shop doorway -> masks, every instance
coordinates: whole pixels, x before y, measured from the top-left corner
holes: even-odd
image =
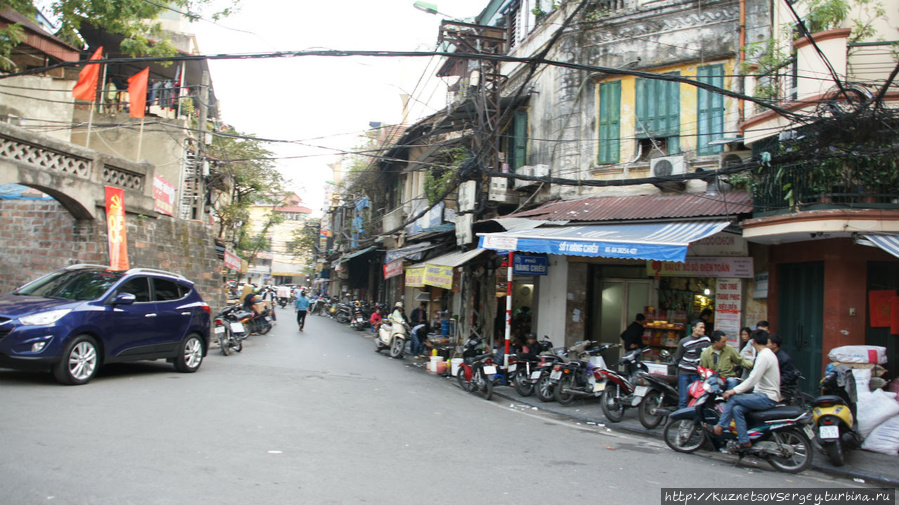
[[[772,330],[782,337],[782,347],[790,356],[805,380],[799,384],[804,391],[812,393],[821,379],[821,368],[823,351],[824,267],[823,261],[809,263],[781,264],[778,269],[778,326]]]
[[[633,319],[637,313],[642,313],[646,307],[651,305],[651,294],[652,280],[612,279],[602,279],[600,285],[601,293],[593,299],[598,301],[598,307],[594,306],[593,313],[598,315],[598,324],[593,325],[592,339],[604,343],[620,343],[620,335]]]

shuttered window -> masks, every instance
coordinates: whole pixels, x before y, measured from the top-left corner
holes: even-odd
[[[724,98],[721,94],[698,88],[697,103],[698,101],[697,154],[705,155],[723,152],[723,145],[710,145],[712,141],[724,138]],[[697,71],[697,78],[699,82],[722,88],[724,84],[724,66],[719,64],[699,67]]]
[[[674,154],[679,152],[680,116],[680,83],[656,79],[636,79],[636,113],[637,121],[636,130],[638,138],[667,138],[668,154]],[[679,72],[665,74],[666,75],[679,76]]]
[[[513,172],[521,166],[525,165],[527,161],[527,127],[528,117],[527,112],[519,111],[514,116],[512,128],[512,137],[509,142],[510,146],[510,168]]]
[[[602,164],[619,163],[620,157],[621,81],[615,81],[601,83],[599,89],[599,141],[597,163]]]

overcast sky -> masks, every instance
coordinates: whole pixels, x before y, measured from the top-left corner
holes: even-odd
[[[439,88],[441,81],[433,76],[436,63],[431,58],[335,57],[302,57],[286,59],[210,61],[211,75],[221,107],[223,121],[240,131],[261,137],[299,141],[292,145],[272,144],[268,147],[280,157],[300,157],[278,160],[278,166],[310,208],[319,214],[323,203],[323,183],[331,177],[327,165],[338,159],[337,151],[351,149],[361,143],[359,137],[372,123],[398,124],[402,117],[401,94],[407,93],[415,97],[411,121],[437,111],[445,105],[445,88]],[[318,49],[412,51],[435,50],[441,16],[428,14],[413,8],[413,0],[370,0],[298,1],[253,0],[243,2],[241,11],[215,25],[204,21],[191,25],[203,54],[272,52]],[[486,6],[488,0],[454,0],[438,3],[438,9],[448,17],[473,18]]]

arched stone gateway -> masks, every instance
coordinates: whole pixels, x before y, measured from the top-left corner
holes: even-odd
[[[0,292],[6,292],[45,273],[76,263],[109,264],[105,208],[105,185],[123,188],[125,192],[128,250],[131,267],[157,268],[180,273],[197,284],[198,291],[215,310],[225,304],[221,276],[222,260],[217,256],[211,228],[207,223],[172,218],[155,212],[152,184],[155,168],[152,164],[131,162],[5,124],[0,122],[0,185],[19,184],[39,190],[55,200],[0,200],[0,227],[4,232],[4,240],[0,242],[0,258],[4,262],[0,274]]]

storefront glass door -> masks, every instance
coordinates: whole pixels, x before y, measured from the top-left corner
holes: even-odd
[[[593,339],[605,343],[620,343],[620,335],[629,324],[633,321],[636,314],[643,312],[645,307],[651,304],[651,280],[627,280],[603,279],[601,285],[600,308],[593,313],[598,314],[600,325],[594,325]]]

